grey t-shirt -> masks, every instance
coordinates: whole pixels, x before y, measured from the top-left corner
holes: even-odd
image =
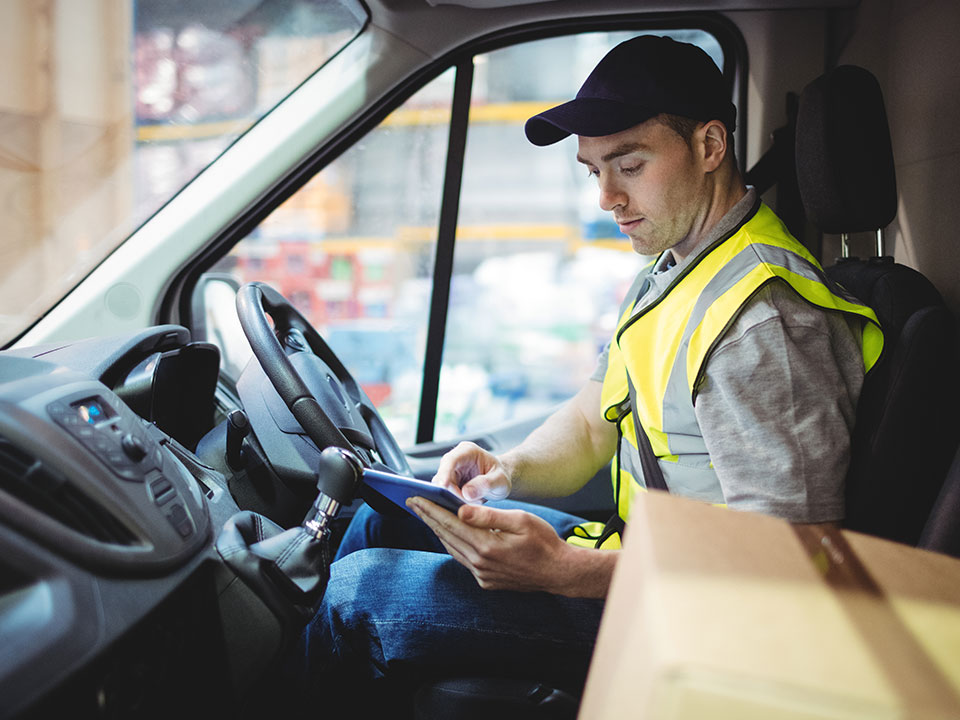
[[[840,520],[844,514],[844,479],[849,461],[850,437],[864,374],[859,321],[844,314],[813,308],[784,283],[771,283],[754,296],[722,338],[708,360],[703,384],[696,399],[695,413],[728,507],[779,516],[794,522],[824,522]],[[752,208],[756,195],[751,188],[683,262],[673,265],[667,252],[654,270],[650,287],[637,304],[637,310],[652,302],[682,269],[710,244],[735,228]],[[602,382],[607,366],[607,348],[603,349],[591,380]]]

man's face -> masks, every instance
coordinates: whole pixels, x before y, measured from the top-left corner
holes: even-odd
[[[654,118],[634,127],[616,134],[602,137],[579,137],[578,161],[584,164],[597,181],[600,193],[599,202],[601,208],[612,213],[622,233],[630,237],[634,251],[644,255],[656,255],[672,247],[680,257],[685,257],[698,239],[699,228],[705,220],[710,199],[705,181],[706,173],[691,148],[680,135]]]

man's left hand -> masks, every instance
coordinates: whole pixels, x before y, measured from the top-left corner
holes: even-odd
[[[488,589],[530,591],[543,591],[566,594],[565,577],[570,570],[565,556],[572,547],[560,539],[553,527],[543,519],[522,510],[506,510],[477,505],[463,505],[456,515],[421,497],[411,497],[406,503],[434,532],[452,557],[471,571],[481,588]]]

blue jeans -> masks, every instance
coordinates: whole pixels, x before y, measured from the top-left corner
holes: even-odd
[[[470,573],[447,554],[431,531],[413,515],[400,518],[382,516],[365,505],[353,519],[341,544],[320,609],[301,638],[308,673],[304,679],[314,693],[343,682],[343,678],[380,679],[414,689],[426,679],[460,676],[531,678],[577,693],[582,689],[603,609],[603,600],[567,598],[543,592],[488,591],[480,588]],[[539,506],[505,501],[491,504],[498,507],[522,508],[545,518],[562,535],[581,520],[571,515]]]

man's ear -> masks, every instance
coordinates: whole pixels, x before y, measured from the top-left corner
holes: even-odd
[[[698,135],[702,140],[702,153],[701,158],[704,164],[704,168],[708,173],[717,170],[727,153],[727,131],[723,123],[717,120],[711,120],[698,129]]]

